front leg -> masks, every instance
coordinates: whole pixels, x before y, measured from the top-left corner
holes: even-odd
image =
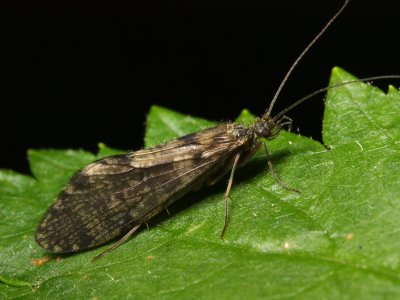
[[[247,152],[242,153],[240,159],[238,163],[240,167],[241,166],[242,166],[248,162],[256,153],[260,148],[262,144],[261,141],[254,146]]]
[[[207,180],[205,183],[207,186],[211,186],[213,185],[225,176],[225,175],[232,167],[234,162],[234,158],[232,159],[226,163],[222,170],[215,174],[214,175],[214,176],[208,179]]]
[[[220,238],[223,239],[225,233],[227,228],[229,219],[228,210],[228,200],[230,191],[233,183],[233,179],[236,168],[240,159],[241,154],[239,153],[237,154],[236,155],[233,164],[231,172],[226,191],[224,195],[224,213],[225,211],[224,225],[223,229],[221,233]]]
[[[221,179],[232,167],[234,163],[234,161],[236,157],[234,157],[230,162],[226,164],[222,171],[221,171],[213,177],[207,180],[206,183],[207,186],[211,186],[213,185]],[[248,162],[250,158],[254,156],[254,155],[260,148],[262,144],[258,143],[248,152],[244,152],[240,154],[240,158],[238,162],[238,166],[242,166]]]

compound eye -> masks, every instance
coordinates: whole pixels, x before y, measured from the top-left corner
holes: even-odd
[[[246,136],[247,132],[247,129],[243,127],[239,126],[237,126],[235,131],[235,135],[240,138]]]
[[[239,130],[237,131],[239,136],[242,137],[246,135],[246,130],[243,128],[239,128],[241,129],[237,129]]]

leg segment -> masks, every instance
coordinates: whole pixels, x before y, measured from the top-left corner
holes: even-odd
[[[240,158],[240,153],[236,154],[233,165],[231,171],[230,176],[225,194],[224,195],[224,207],[225,215],[224,222],[224,226],[220,236],[221,239],[223,239],[225,233],[228,225],[228,218],[229,220],[228,211],[228,201],[229,195],[233,182],[233,180],[234,174]]]
[[[288,187],[277,175],[275,171],[267,148],[265,143],[263,143],[263,144],[266,154],[268,161],[268,165],[271,173],[274,177],[280,186],[287,190],[301,194],[300,193],[300,191],[296,189]]]
[[[141,225],[141,224],[140,224],[134,227],[126,234],[119,240],[116,242],[110,247],[93,258],[92,261],[98,260],[98,259],[112,251],[118,247],[122,244],[127,240],[129,239],[132,234],[136,232]]]

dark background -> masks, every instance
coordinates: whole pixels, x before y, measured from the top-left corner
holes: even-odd
[[[0,73],[1,127],[0,167],[29,172],[26,150],[30,148],[80,148],[96,151],[98,141],[121,149],[139,149],[142,145],[146,114],[152,104],[158,104],[186,113],[220,121],[234,119],[243,107],[259,114],[263,112],[285,73],[296,57],[341,5],[342,1],[293,0],[181,1],[115,1],[1,1],[0,6],[1,46]],[[353,0],[343,14],[304,59],[288,82],[275,111],[279,110],[300,97],[327,84],[331,68],[337,64],[359,77],[400,73],[400,55],[399,28],[400,0]],[[321,95],[290,114],[302,134],[320,139],[323,103]],[[386,91],[388,82],[375,82]]]

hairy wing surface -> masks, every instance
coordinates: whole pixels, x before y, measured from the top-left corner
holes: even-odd
[[[122,234],[134,226],[144,222],[164,208],[169,199],[183,194],[192,188],[193,184],[201,182],[203,177],[214,172],[217,167],[233,156],[238,147],[235,137],[226,134],[226,125],[222,125],[171,141],[156,147],[133,152],[127,155],[120,155],[105,158],[88,165],[75,175],[60,194],[56,202],[48,210],[37,230],[36,237],[39,244],[49,251],[57,253],[66,253],[89,248],[100,245]]]

